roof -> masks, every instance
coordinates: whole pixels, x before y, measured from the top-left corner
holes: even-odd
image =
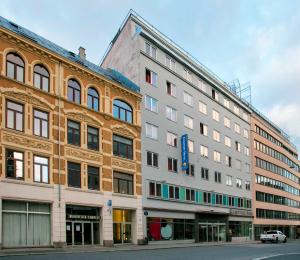
[[[67,50],[60,46],[40,36],[33,32],[10,21],[0,16],[0,26],[10,31],[15,33],[20,36],[24,37],[41,46],[61,56],[62,56],[70,61],[78,63],[80,65],[85,67],[91,71],[97,74],[105,77],[120,84],[124,87],[132,91],[139,93],[141,88],[122,74],[116,70],[110,69],[105,69],[85,59],[81,59],[79,55]]]

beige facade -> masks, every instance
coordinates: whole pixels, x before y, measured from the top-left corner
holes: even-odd
[[[115,238],[115,243],[131,242],[138,243],[143,240],[141,195],[142,191],[141,162],[141,128],[140,107],[141,95],[123,84],[83,65],[86,61],[74,55],[80,64],[34,41],[15,32],[17,25],[9,24],[14,30],[0,26],[0,213],[0,247],[21,246],[41,246],[30,233],[30,226],[26,226],[21,233],[25,241],[15,238],[7,239],[8,219],[21,218],[26,212],[30,222],[31,215],[41,219],[39,223],[49,220],[41,216],[49,215],[50,224],[49,239],[45,242],[47,246],[63,246],[70,240],[72,244],[95,244],[112,245]],[[113,135],[131,141],[132,156],[128,159],[113,152]],[[113,111],[116,99],[125,102],[131,109],[132,121],[115,118]],[[43,67],[49,73],[48,82],[40,83],[49,86],[47,91],[37,88],[36,65]],[[36,119],[37,110],[47,117],[47,135],[36,134],[36,128],[40,119]],[[127,178],[129,194],[123,194],[114,177],[116,172]],[[76,145],[70,144],[68,128],[69,122],[75,122],[79,127],[79,133],[76,132]],[[88,99],[90,87],[98,93],[98,109],[90,108]],[[129,215],[126,239],[120,234],[123,223],[122,217],[113,214],[118,211]],[[98,133],[96,150],[90,148],[90,128]],[[80,87],[79,93],[74,90],[73,101],[69,90],[70,80],[76,81]],[[80,168],[72,178],[69,172],[71,168],[69,161]],[[8,60],[11,53],[13,62],[24,61],[23,69],[16,65],[11,65]],[[39,157],[48,162],[44,167],[34,162]],[[13,216],[13,207],[23,208]],[[39,206],[50,209],[40,213]],[[10,106],[19,109],[23,111],[12,111]],[[79,102],[75,101],[78,93]],[[42,176],[37,177],[37,170]],[[95,175],[90,174],[93,168]],[[20,161],[16,156],[22,156]],[[70,182],[76,182],[76,187]],[[10,23],[5,20],[0,22]],[[94,233],[89,238],[89,233]],[[83,214],[77,212],[89,212]],[[91,212],[97,212],[94,216]],[[71,212],[67,212],[67,207]]]
[[[254,221],[253,219],[255,239],[259,239],[259,234],[270,229],[280,229],[290,237],[299,237],[300,215],[300,204],[299,193],[300,187],[299,183],[300,177],[298,155],[296,148],[289,141],[285,135],[260,116],[254,112],[251,118],[252,161],[253,185],[253,209]]]

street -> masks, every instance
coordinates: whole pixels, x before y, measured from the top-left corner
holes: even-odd
[[[262,259],[270,259],[277,260],[282,259],[286,260],[295,259],[300,259],[300,241],[290,241],[285,244],[273,244],[269,243],[265,244],[245,244],[235,245],[229,244],[213,246],[204,246],[179,248],[135,250],[130,251],[122,249],[114,251],[82,252],[72,252],[56,253],[54,252],[46,254],[15,256],[8,256],[0,257],[1,260],[46,260],[54,259],[58,260],[63,259],[68,259],[77,260],[87,259],[91,260],[96,259],[107,259],[111,260],[116,259],[129,260],[138,259],[149,260],[168,259],[177,260],[186,259],[221,259],[223,260],[228,259],[232,260],[236,259],[243,260],[253,259],[257,260]]]

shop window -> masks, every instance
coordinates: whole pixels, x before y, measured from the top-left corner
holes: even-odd
[[[8,55],[7,53],[6,66],[6,76],[10,78],[14,79],[21,82],[24,82],[24,74],[25,76],[24,69],[24,62],[23,60],[18,54],[14,53],[9,53]]]
[[[7,149],[6,152],[6,176],[7,178],[22,179],[24,178],[24,155],[22,152],[16,151],[9,149]]]
[[[20,131],[24,131],[24,106],[21,104],[16,103],[11,101],[7,101],[6,104],[6,127],[15,130]]]
[[[116,98],[113,102],[113,114],[114,118],[116,118],[129,123],[133,123],[133,112],[132,108],[129,104],[124,101],[117,99]]]
[[[67,123],[68,129],[68,134],[67,132],[68,138],[68,144],[77,145],[75,146],[80,146],[80,123],[70,120],[69,119]]]
[[[44,66],[40,65],[35,65],[34,68],[34,86],[39,89],[43,90],[47,92],[49,92],[49,73],[47,69]]]
[[[100,188],[100,182],[99,171],[99,167],[89,166],[88,167],[88,189],[93,190],[99,190]]]
[[[81,104],[81,87],[79,83],[75,80],[74,79],[70,79],[68,82],[68,100],[72,102],[74,102],[78,104]]]
[[[34,128],[33,126],[34,135],[47,138],[49,137],[49,117],[48,113],[35,109],[33,110],[34,118]]]
[[[133,175],[129,174],[122,173],[118,172],[114,172],[113,177],[113,182],[114,192],[117,193],[133,195]]]
[[[49,159],[45,157],[38,156],[34,156],[34,181],[37,182],[45,183],[49,183]]]
[[[113,137],[113,153],[116,157],[117,156],[133,160],[133,141],[130,139],[117,135],[114,134]]]
[[[68,186],[70,187],[81,188],[81,165],[78,163],[68,162]]]
[[[87,128],[87,145],[88,149],[94,150],[98,151],[99,149],[99,130],[96,128],[89,126]]]

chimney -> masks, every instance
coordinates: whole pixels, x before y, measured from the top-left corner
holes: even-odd
[[[84,48],[80,46],[78,50],[79,50],[79,55],[81,59],[85,60],[86,58],[85,48]]]

